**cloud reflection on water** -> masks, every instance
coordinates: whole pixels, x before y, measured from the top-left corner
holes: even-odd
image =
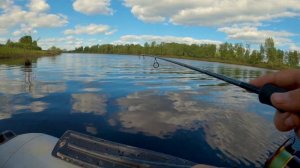
[[[167,138],[179,130],[194,130],[203,129],[206,142],[215,150],[219,150],[228,157],[237,162],[241,161],[246,164],[253,163],[260,165],[264,162],[268,155],[267,151],[274,150],[277,146],[276,144],[281,143],[284,137],[275,130],[271,122],[256,114],[247,111],[245,102],[241,101],[239,106],[226,106],[210,103],[201,98],[199,99],[198,95],[203,95],[204,98],[208,93],[206,90],[200,91],[170,92],[164,94],[154,91],[142,92],[138,92],[119,99],[118,103],[121,107],[122,111],[120,112],[115,120],[122,126],[123,131],[136,133],[140,132],[144,134],[161,138]],[[224,92],[228,94],[232,92],[228,91]],[[229,102],[233,101],[228,97]],[[223,101],[228,101],[224,99]]]
[[[82,91],[87,92],[98,92],[102,90],[103,89],[97,88],[86,88],[82,89]]]
[[[13,112],[15,112],[15,111],[12,105],[12,98],[11,96],[1,95],[0,104],[1,105],[0,108],[0,119],[3,119],[10,118]]]
[[[91,125],[88,125],[84,128],[86,128],[86,132],[87,132],[93,135],[97,135],[98,134],[98,130],[95,126]]]
[[[73,113],[91,113],[99,115],[102,115],[106,113],[107,99],[105,95],[101,95],[89,93],[84,93],[86,94],[72,94],[72,98],[73,106],[72,104]]]
[[[0,93],[11,94],[15,95],[17,94],[24,93],[25,91],[25,87],[23,83],[24,82],[18,81],[17,81],[1,79],[0,88]]]
[[[31,112],[40,112],[45,111],[48,107],[49,104],[41,101],[36,101],[32,102],[28,105],[27,105],[23,103],[15,103],[14,101],[14,97],[12,96],[1,96],[0,103],[1,104],[0,109],[0,120],[3,119],[7,119],[13,117],[11,116],[18,113],[22,110],[27,110]]]
[[[2,80],[0,84],[0,93],[10,94],[11,95],[15,95],[24,93],[28,93],[34,98],[40,98],[45,97],[50,94],[55,93],[60,93],[65,91],[66,89],[67,88],[65,83],[61,82],[45,82],[33,81],[29,84],[24,82],[24,81],[5,79],[7,80]]]
[[[33,98],[40,98],[45,97],[50,94],[57,93],[61,93],[65,91],[66,89],[67,88],[65,83],[55,82],[57,83],[51,82],[53,83],[34,82],[33,85],[32,89],[31,89],[30,93]]]
[[[24,110],[26,109],[31,111],[32,112],[41,112],[45,110],[45,108],[46,110],[49,104],[41,101],[36,101],[34,102],[33,102],[29,105],[28,106],[24,105],[15,105],[15,109],[18,111],[19,110]]]

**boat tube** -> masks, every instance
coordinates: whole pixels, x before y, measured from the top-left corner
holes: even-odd
[[[197,164],[190,161],[176,157],[152,151],[113,142],[98,138],[72,131],[68,131],[59,139],[52,136],[40,133],[31,133],[15,136],[15,134],[9,131],[7,131],[1,134],[0,149],[0,167],[5,168],[34,167],[53,168],[75,168],[80,167],[95,168],[99,167],[112,168],[145,167],[155,167],[160,168],[164,167],[169,168],[180,168],[191,167]]]

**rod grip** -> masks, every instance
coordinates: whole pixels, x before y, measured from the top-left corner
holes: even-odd
[[[277,111],[283,112],[285,111],[279,109],[272,104],[271,99],[272,94],[277,93],[283,93],[288,91],[288,90],[281,88],[272,84],[265,84],[261,89],[259,93],[259,101],[264,104],[269,105],[277,109],[279,110]]]

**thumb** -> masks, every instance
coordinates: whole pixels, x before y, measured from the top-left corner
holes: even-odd
[[[300,89],[296,89],[288,92],[282,93],[274,93],[271,97],[271,101],[273,105],[279,109],[280,109],[291,112],[299,112],[300,114]]]

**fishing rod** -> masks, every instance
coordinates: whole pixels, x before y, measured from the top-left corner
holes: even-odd
[[[266,84],[261,88],[259,88],[255,86],[248,83],[237,80],[223,75],[212,72],[186,64],[172,60],[160,57],[153,56],[155,59],[153,66],[154,68],[158,68],[159,66],[157,59],[163,60],[190,69],[207,75],[221,80],[239,87],[245,89],[250,92],[257,94],[258,94],[259,100],[260,102],[264,104],[269,105],[275,108],[280,112],[284,112],[284,111],[277,108],[273,105],[271,101],[271,97],[273,93],[280,93],[287,92],[287,90],[276,86],[272,84]]]
[[[271,97],[273,93],[281,93],[289,91],[279,87],[272,84],[265,84],[263,87],[259,88],[255,86],[248,83],[237,80],[220,74],[215,73],[199,68],[191,66],[187,64],[164,58],[155,56],[151,56],[155,58],[153,65],[154,68],[158,68],[159,66],[157,59],[163,60],[189,69],[211,76],[234,85],[247,90],[256,94],[258,93],[259,101],[264,104],[269,105],[275,108],[280,112],[285,112],[277,108],[273,105],[271,101]],[[294,168],[300,168],[300,152],[298,152],[300,148],[300,138],[295,135],[294,138],[290,138],[280,146],[276,152],[265,162],[264,168],[283,168],[287,167]]]

